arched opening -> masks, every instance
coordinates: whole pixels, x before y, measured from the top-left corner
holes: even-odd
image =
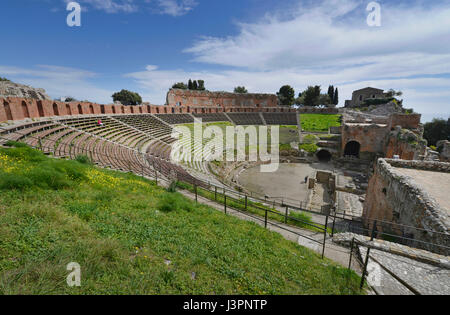
[[[72,115],[71,108],[69,104],[66,104],[66,111],[67,115]]]
[[[330,161],[332,157],[331,153],[327,150],[321,149],[316,155],[319,161],[322,162],[328,162]]]
[[[94,109],[93,105],[91,105],[89,106],[90,114],[94,114]]]
[[[78,114],[81,114],[79,115],[83,114],[82,108],[81,104],[78,104],[77,109],[78,107]]]
[[[4,108],[7,120],[13,120],[11,109],[9,103],[5,103],[4,106]]]
[[[351,156],[359,158],[360,148],[360,143],[356,141],[350,141],[346,144],[344,152],[344,156]]]
[[[105,105],[101,105],[101,113],[104,114],[105,114]]]
[[[121,110],[122,114],[125,114],[125,107],[123,106],[121,106]]]
[[[59,112],[58,105],[55,103],[53,103],[53,112],[54,116],[59,116]]]
[[[116,109],[114,105],[113,104],[112,109],[113,114],[116,114]]]
[[[25,104],[27,103],[23,101],[22,104],[22,109],[24,118],[30,118],[30,117],[27,104]]]
[[[44,112],[43,108],[42,103],[41,101],[38,101],[37,104],[39,117],[44,117]]]

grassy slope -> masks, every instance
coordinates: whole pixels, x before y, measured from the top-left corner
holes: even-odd
[[[337,126],[341,125],[340,119],[342,115],[335,114],[337,115],[331,114],[300,114],[300,118],[303,131],[318,132],[328,131],[329,127]]]
[[[41,294],[246,294],[340,294],[355,293],[359,277],[327,260],[321,260],[318,255],[256,225],[221,213],[205,206],[196,205],[179,194],[169,193],[150,182],[132,175],[98,169],[72,161],[53,160],[27,148],[0,149],[0,293]],[[66,284],[66,265],[72,261],[80,263],[82,271],[82,284],[80,288],[69,288]]]

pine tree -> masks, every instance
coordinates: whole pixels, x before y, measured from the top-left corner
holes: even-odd
[[[191,79],[189,79],[188,84],[188,89],[191,90],[193,89],[193,84]]]
[[[193,83],[193,90],[198,90],[198,84],[196,80],[194,80]]]

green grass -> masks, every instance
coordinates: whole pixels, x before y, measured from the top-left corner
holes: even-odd
[[[301,149],[307,152],[311,153],[315,153],[318,149],[319,148],[316,144],[312,143],[304,143],[299,145],[299,149]]]
[[[0,149],[0,294],[358,294],[359,277],[327,259],[321,260],[319,255],[253,223],[240,220],[203,205],[198,205],[178,193],[171,193],[149,181],[130,174],[98,169],[89,164],[54,159],[28,148]],[[66,283],[67,272],[66,267],[72,261],[81,265],[81,287],[68,287]]]
[[[301,126],[304,131],[315,132],[323,132],[328,131],[330,127],[336,127],[341,126],[341,115],[335,114],[300,114]]]
[[[245,206],[245,197],[238,200],[227,197],[227,206],[245,212],[264,218],[265,216],[265,211],[268,210],[268,219],[284,223],[285,221],[285,214],[275,210],[271,207],[258,202],[247,200],[247,209]],[[287,217],[294,218],[292,219],[288,219],[288,224],[317,232],[323,233],[324,225],[314,223],[312,220],[312,216],[308,213],[302,212],[298,213],[293,212]],[[197,190],[198,195],[217,202],[220,204],[224,204],[224,197],[220,189],[218,189],[216,197],[215,192],[198,187]],[[195,191],[194,187],[190,184],[182,182],[179,182],[177,186],[180,188],[187,190],[194,193]],[[331,234],[331,229],[326,230]]]

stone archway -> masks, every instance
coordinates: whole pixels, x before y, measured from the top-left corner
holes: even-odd
[[[24,118],[30,118],[30,116],[27,104],[25,101],[22,101],[22,110]]]
[[[53,103],[53,112],[54,116],[59,116],[59,112],[58,105],[55,103]]]
[[[320,162],[329,162],[331,160],[332,156],[332,154],[327,150],[323,149],[319,151],[318,151],[316,155],[316,156]]]
[[[349,141],[346,145],[344,151],[344,156],[352,156],[358,158],[359,158],[360,150],[360,143],[356,141]]]

